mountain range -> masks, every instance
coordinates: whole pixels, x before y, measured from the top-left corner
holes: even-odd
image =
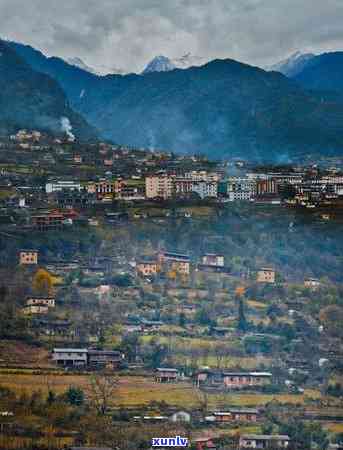
[[[343,119],[343,103],[340,99],[341,82],[340,73],[343,66],[342,54],[334,53],[310,57],[302,70],[289,78],[276,71],[267,71],[228,59],[212,61],[202,66],[164,71],[147,71],[143,74],[97,76],[59,58],[49,58],[31,47],[16,43],[8,43],[11,47],[34,71],[43,73],[57,81],[66,94],[71,107],[99,131],[102,137],[120,143],[141,147],[162,148],[179,152],[201,152],[213,157],[241,156],[247,159],[272,160],[283,160],[309,154],[337,154],[343,150],[343,135],[340,130]],[[328,90],[330,78],[334,83],[335,89]]]

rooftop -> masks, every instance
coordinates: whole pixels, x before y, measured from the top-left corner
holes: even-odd
[[[72,352],[79,353],[87,353],[88,351],[88,349],[84,348],[54,348],[53,351],[55,353],[60,353],[58,352],[65,353],[74,353]]]
[[[284,441],[290,440],[290,439],[288,435],[266,435],[250,434],[246,434],[241,436],[241,439],[250,440],[286,440]]]
[[[264,377],[270,377],[273,375],[269,372],[223,372],[223,376],[247,376]]]

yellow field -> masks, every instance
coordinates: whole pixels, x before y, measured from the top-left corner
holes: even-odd
[[[269,306],[266,304],[258,301],[252,300],[248,300],[247,302],[248,306],[253,307],[251,308],[261,309],[265,309]]]
[[[339,423],[329,422],[324,424],[324,428],[326,428],[329,432],[337,434],[339,433],[343,433],[343,423]]]
[[[152,378],[134,377],[125,376],[127,377],[120,377],[117,391],[113,400],[113,406],[131,407],[136,406],[145,405],[153,401],[164,401],[171,405],[186,407],[195,407],[199,406],[203,396],[189,383],[161,384],[154,382]],[[46,394],[49,388],[58,393],[62,393],[71,386],[79,386],[90,395],[89,384],[89,376],[85,375],[52,374],[48,375],[18,374],[0,374],[0,385],[10,388],[18,393],[25,392],[29,393],[39,390]],[[224,407],[225,405],[238,406],[253,406],[264,405],[272,400],[276,400],[282,403],[289,403],[293,404],[302,403],[307,399],[315,399],[320,397],[320,392],[313,390],[307,390],[304,395],[299,395],[285,394],[277,395],[246,393],[225,393],[208,395],[208,402],[210,407]]]

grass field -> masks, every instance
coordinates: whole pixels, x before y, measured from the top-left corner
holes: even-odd
[[[49,355],[47,350],[41,347],[34,347],[18,341],[2,340],[0,342],[0,365],[7,366],[15,365],[35,367],[48,367],[52,366],[49,359]]]
[[[155,382],[150,378],[125,376],[119,378],[118,388],[113,400],[113,406],[130,407],[146,405],[153,401],[163,401],[171,405],[186,407],[199,407],[203,396],[189,383],[161,384]],[[71,386],[80,386],[90,396],[90,380],[88,375],[60,374],[39,375],[29,374],[12,374],[0,373],[0,385],[11,389],[18,393],[25,392],[29,393],[39,390],[45,395],[49,388],[61,394]],[[239,406],[253,406],[264,405],[274,400],[284,403],[297,404],[302,404],[308,399],[320,398],[320,392],[313,390],[307,390],[304,395],[296,395],[288,394],[274,395],[254,393],[224,393],[208,395],[208,402],[210,407]]]

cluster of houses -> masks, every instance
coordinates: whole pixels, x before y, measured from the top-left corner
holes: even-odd
[[[194,373],[193,378],[194,385],[200,388],[215,388],[228,390],[255,389],[270,385],[272,381],[272,374],[269,372],[247,371],[236,372],[225,370],[207,369],[203,369]],[[179,380],[179,371],[174,368],[157,368],[155,372],[155,382],[166,383],[175,382]]]
[[[174,198],[217,199],[224,201],[253,201],[280,204],[283,198],[287,198],[286,204],[313,207],[324,202],[337,202],[343,195],[343,177],[335,167],[324,171],[314,167],[286,167],[281,169],[246,167],[244,163],[237,161],[210,163],[206,158],[199,156],[174,155],[167,152],[151,151],[107,144],[103,142],[81,145],[66,135],[62,138],[53,138],[35,130],[20,130],[0,144],[2,149],[8,149],[9,156],[18,149],[31,165],[47,164],[52,167],[58,162],[71,168],[71,176],[55,176],[48,180],[44,190],[49,199],[54,198],[59,206],[85,208],[99,201],[104,202],[116,199],[125,201],[166,200]],[[90,165],[97,169],[94,178],[84,180],[80,179],[79,167],[83,165]],[[44,186],[24,186],[18,185],[20,192],[24,194],[37,188],[41,191]]]
[[[122,367],[125,361],[125,355],[119,351],[107,350],[101,350],[82,348],[54,348],[51,355],[52,361],[61,367],[67,368],[82,369],[86,368],[95,369],[118,369]]]
[[[146,277],[156,276],[158,273],[170,271],[183,275],[189,275],[191,268],[191,260],[190,255],[173,252],[161,251],[153,258],[142,257],[136,264],[136,270],[137,274]],[[197,266],[197,270],[228,273],[231,272],[229,268],[225,266],[224,260],[224,256],[219,254],[206,254],[202,256],[201,263]]]
[[[161,250],[153,256],[143,256],[134,263],[137,275],[146,278],[152,278],[160,274],[164,274],[172,272],[176,274],[188,276],[193,268],[193,261],[189,255],[181,253]],[[202,255],[199,263],[194,265],[195,271],[201,271],[219,273],[230,274],[230,267],[225,265],[225,258],[223,254],[210,253]],[[35,249],[24,249],[19,252],[19,264],[26,266],[37,266],[39,261],[39,251]],[[256,283],[273,284],[276,282],[276,270],[271,267],[262,267],[256,271]],[[66,272],[80,267],[79,262],[60,261],[46,267],[55,273]],[[52,299],[36,298],[35,302],[31,301],[26,306],[39,306],[49,308],[53,308],[55,305]],[[320,280],[316,278],[306,278],[304,281],[304,286],[312,290],[317,290],[322,284]],[[102,276],[105,274],[97,269],[96,274]],[[84,273],[86,274],[94,268],[88,268]]]
[[[239,167],[238,175],[230,175],[230,167],[237,169],[237,162],[211,163],[204,157],[175,155],[165,152],[152,152],[100,143],[83,145],[63,139],[49,139],[38,131],[21,130],[0,144],[1,150],[7,149],[8,162],[22,155],[22,164],[31,167],[47,167],[52,176],[43,185],[37,184],[37,177],[24,174],[7,164],[0,172],[0,184],[7,193],[0,200],[0,226],[9,231],[19,224],[22,232],[58,230],[76,224],[99,226],[99,217],[94,216],[94,208],[102,207],[105,213],[99,215],[108,224],[117,224],[130,220],[154,218],[153,213],[144,208],[152,202],[159,204],[167,200],[192,201],[205,200],[213,204],[231,202],[253,202],[257,204],[283,205],[300,208],[313,208],[322,207],[326,210],[317,209],[320,221],[330,221],[333,215],[329,209],[343,204],[343,177],[338,170],[320,170],[312,168],[284,168],[279,171],[248,167]],[[136,202],[143,210],[129,215],[123,206],[123,212],[106,212],[106,204],[110,205],[115,200],[128,203]],[[176,216],[191,217],[191,212],[171,209],[160,211],[160,217]],[[84,165],[94,167],[94,174],[83,180],[80,169]],[[69,175],[60,175],[60,170],[55,170],[56,166],[69,168]],[[14,210],[20,214],[13,214]]]

